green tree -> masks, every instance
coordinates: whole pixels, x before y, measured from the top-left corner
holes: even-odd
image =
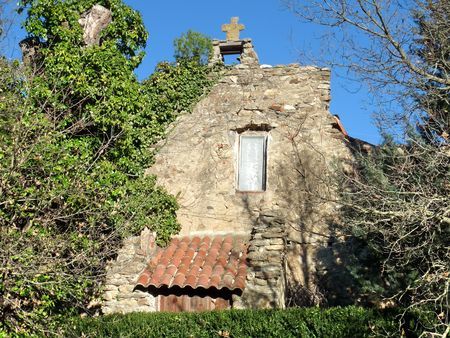
[[[190,111],[192,107],[202,95],[206,93],[215,80],[216,76],[213,70],[204,65],[200,64],[195,60],[183,59],[176,63],[162,62],[158,64],[153,74],[143,82],[144,92],[148,95],[151,109],[158,117],[158,122],[164,125],[172,121],[181,114]]]
[[[0,283],[0,334],[29,334],[33,332],[55,332],[58,319],[84,311],[93,311],[89,303],[98,296],[106,262],[114,256],[124,237],[138,233],[145,226],[157,232],[157,241],[162,244],[180,229],[175,214],[176,200],[156,185],[154,177],[144,176],[144,171],[152,160],[151,146],[163,136],[166,120],[151,109],[163,95],[150,97],[132,72],[142,59],[147,34],[139,14],[118,0],[94,2],[87,1],[21,1],[21,10],[28,11],[25,26],[29,35],[38,45],[30,68],[19,67],[18,63],[1,60],[0,109]],[[86,45],[80,19],[95,3],[112,12],[112,20],[100,33],[100,44]]]
[[[201,64],[207,64],[210,57],[212,53],[212,44],[211,39],[200,33],[188,29],[188,32],[179,37],[174,40],[174,48],[175,52],[174,56],[176,60],[188,59],[193,60]]]
[[[161,63],[153,75],[141,85],[132,72],[142,59],[147,34],[139,14],[117,0],[100,2],[104,9],[112,11],[112,21],[100,32],[98,43],[87,45],[80,19],[88,13],[94,1],[49,1],[22,1],[22,10],[28,10],[26,25],[34,48],[28,68],[2,59],[0,69],[0,240],[0,335],[56,333],[61,320],[81,312],[94,313],[104,275],[106,262],[115,256],[123,238],[138,233],[146,226],[156,232],[158,243],[165,244],[179,229],[175,213],[177,206],[175,199],[155,184],[155,177],[144,176],[144,171],[152,162],[153,155],[151,147],[164,136],[165,127],[181,113],[188,111],[213,82],[210,69],[194,60],[184,59],[176,64]]]

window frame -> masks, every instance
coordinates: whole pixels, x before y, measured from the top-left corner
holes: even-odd
[[[264,133],[259,132],[257,133],[246,133],[238,134],[238,156],[237,160],[236,181],[236,191],[240,193],[264,193],[267,189],[267,179],[268,173],[267,175],[268,159],[268,134],[264,132]],[[241,174],[241,170],[242,138],[256,138],[263,139],[262,174],[262,185],[261,189],[255,190],[241,190],[241,180],[240,182]]]

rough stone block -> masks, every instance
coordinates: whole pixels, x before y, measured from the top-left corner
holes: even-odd
[[[261,234],[261,237],[265,239],[269,239],[282,238],[284,237],[284,233],[282,232],[269,232]]]
[[[108,284],[116,286],[120,286],[127,282],[127,278],[121,275],[114,275],[107,280]]]
[[[118,290],[118,286],[114,285],[108,285],[108,284],[104,286],[103,289],[105,291],[116,291]]]
[[[259,278],[268,279],[272,278],[276,278],[280,277],[281,273],[280,271],[257,271],[259,272],[255,272],[255,277]]]
[[[283,251],[285,247],[284,245],[271,245],[267,247],[266,250],[271,251]]]
[[[147,297],[148,298],[140,298],[137,302],[138,305],[141,306],[150,306],[154,304],[153,300]]]
[[[134,285],[124,284],[125,285],[120,285],[118,289],[120,293],[132,293],[134,288]]]
[[[255,278],[253,282],[254,282],[254,284],[261,286],[266,286],[268,285],[268,281],[267,279]]]
[[[103,295],[103,299],[106,301],[111,301],[115,299],[116,299],[117,295],[118,295],[118,291],[105,291]]]

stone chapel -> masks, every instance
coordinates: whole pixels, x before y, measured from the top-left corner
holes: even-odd
[[[156,247],[151,231],[145,231],[139,236],[128,239],[108,270],[102,309],[104,313],[140,311],[195,311],[232,308],[284,308],[289,302],[289,289],[315,290],[317,272],[326,268],[319,256],[332,249],[331,225],[338,221],[338,206],[334,201],[337,193],[330,182],[335,167],[348,161],[352,156],[348,146],[351,141],[337,117],[330,114],[330,69],[295,64],[274,66],[260,64],[251,39],[241,39],[238,32],[245,28],[233,17],[231,23],[221,26],[227,34],[226,40],[214,40],[211,63],[222,62],[225,54],[239,55],[240,63],[227,69],[216,85],[196,106],[191,114],[180,116],[171,126],[167,138],[160,144],[155,163],[147,172],[158,176],[158,182],[177,198],[181,209],[176,213],[183,230],[164,248]]]

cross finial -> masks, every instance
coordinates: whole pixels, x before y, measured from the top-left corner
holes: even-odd
[[[226,40],[229,41],[238,41],[239,37],[240,31],[245,29],[245,26],[242,24],[238,24],[239,17],[233,17],[232,16],[230,24],[223,24],[222,27],[222,31],[227,33],[226,34]]]

